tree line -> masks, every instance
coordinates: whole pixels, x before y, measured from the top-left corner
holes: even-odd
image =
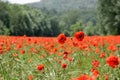
[[[3,35],[11,35],[20,36],[24,35],[31,36],[56,36],[61,33],[65,33],[67,36],[71,36],[77,31],[81,30],[85,32],[87,36],[88,35],[116,35],[120,34],[120,12],[120,1],[118,0],[99,0],[98,3],[98,11],[91,9],[86,10],[86,12],[82,11],[82,13],[79,9],[73,10],[64,11],[64,13],[59,13],[55,10],[54,9],[48,10],[45,8],[40,9],[38,8],[34,8],[27,5],[9,4],[11,3],[7,2],[0,1],[0,34]],[[81,15],[86,15],[83,20]],[[87,13],[89,14],[86,14]],[[55,15],[56,14],[58,15]],[[96,16],[93,16],[94,15]]]
[[[7,35],[13,35],[17,36],[18,35],[23,36],[21,35],[36,36],[55,36],[61,32],[56,30],[60,30],[57,27],[53,29],[52,30],[53,26],[53,22],[57,24],[57,22],[53,19],[55,18],[48,18],[46,14],[42,13],[39,9],[33,8],[31,8],[25,5],[23,6],[15,4],[10,4],[7,2],[0,2],[0,34]]]

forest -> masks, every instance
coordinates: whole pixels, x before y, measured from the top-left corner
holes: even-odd
[[[73,35],[76,31],[80,31],[80,30],[85,32],[85,34],[90,36],[93,35],[119,35],[120,33],[120,9],[120,1],[118,0],[112,1],[114,0],[108,1],[110,0],[87,0],[87,2],[84,0],[43,0],[39,2],[28,4],[21,5],[19,4],[12,4],[7,1],[1,0],[0,1],[0,34],[3,35],[8,35],[21,36],[25,35],[30,36],[56,36],[61,33],[63,33],[67,35],[68,36],[73,36]]]

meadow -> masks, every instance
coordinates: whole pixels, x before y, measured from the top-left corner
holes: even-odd
[[[0,80],[120,80],[120,64],[119,66],[120,60],[120,36],[85,36],[84,32],[80,31],[81,32],[76,32],[74,36],[72,37],[68,37],[61,33],[58,37],[27,37],[26,35],[22,36],[0,36]]]

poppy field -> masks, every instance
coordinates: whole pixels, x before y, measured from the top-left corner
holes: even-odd
[[[25,36],[0,36],[0,80],[120,80],[120,36],[85,36],[84,32],[80,31],[78,33],[77,31],[73,37],[68,37],[64,34],[61,33],[58,37],[28,37],[24,35]]]

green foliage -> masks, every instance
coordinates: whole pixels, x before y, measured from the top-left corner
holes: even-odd
[[[84,32],[87,33],[85,34],[90,36],[93,35],[98,35],[99,34],[98,30],[98,26],[95,26],[92,22],[88,22],[84,29]]]
[[[75,16],[77,15],[78,18],[82,19],[84,23],[87,23],[89,20],[95,23],[96,23],[97,9],[97,1],[99,0],[87,0],[87,2],[84,0],[42,0],[42,1],[34,3],[28,4],[29,6],[36,7],[42,9],[42,11],[48,14],[48,15],[52,15],[52,16],[56,15],[59,19],[62,19],[58,17],[66,15],[68,15],[72,13],[74,13],[74,17]],[[75,14],[77,13],[82,13],[80,14]],[[72,17],[73,15],[73,14],[71,15]],[[75,19],[70,19],[73,20]]]
[[[9,27],[9,16],[8,9],[9,11],[8,3],[6,2],[1,2],[0,0],[0,19],[3,23],[4,24],[8,27]]]
[[[99,0],[99,18],[100,32],[101,33],[104,35],[111,35],[112,34],[113,35],[120,34],[120,13],[119,15],[120,11],[120,0]]]
[[[97,5],[97,0],[86,0],[88,1],[82,0],[73,0],[75,1],[71,0],[42,0],[39,2],[29,4],[27,4],[33,7],[42,8],[46,9],[45,8],[48,10],[53,10],[53,9],[57,11],[57,12],[61,12],[70,10],[74,10],[81,9],[79,10],[83,9],[82,10],[86,9],[90,9],[91,8],[95,9]]]
[[[79,14],[80,16],[80,12],[76,10],[74,10],[70,11],[64,12],[66,13],[60,16],[59,25],[61,29],[61,32],[65,33],[66,35],[70,36],[69,32],[72,30],[70,30],[70,26],[71,26],[77,22],[80,18]]]
[[[59,25],[59,22],[56,16],[52,17],[49,18],[49,19],[51,27],[51,33],[48,33],[52,35],[50,36],[58,36],[59,33],[60,35],[61,31],[60,32],[61,29]]]
[[[70,33],[69,31],[70,36],[73,36],[75,32],[80,31],[84,31],[86,35],[90,36],[93,35],[98,35],[99,33],[97,31],[98,27],[94,25],[94,23],[89,21],[86,25],[82,23],[84,22],[81,21],[79,21],[74,24],[70,26]]]
[[[83,0],[74,0],[76,1],[70,0],[42,0],[41,2],[30,4],[25,5],[11,4],[7,2],[4,2],[0,0],[0,34],[5,35],[17,35],[15,36],[21,35],[21,36],[25,34],[28,36],[56,36],[61,33],[65,33],[67,36],[71,36],[77,31],[81,30],[85,32],[87,36],[88,35],[116,35],[120,34],[120,10],[119,11],[120,5],[120,1],[116,0],[115,1],[103,0],[99,0],[99,4],[98,8],[99,18],[97,22],[97,0],[88,0],[87,2]],[[33,7],[37,7],[38,8],[33,8]],[[98,25],[97,23],[98,21]]]
[[[77,22],[81,21],[82,19],[82,24],[84,25],[88,23],[90,20],[93,24],[94,25],[95,25],[97,21],[97,0],[88,0],[87,2],[83,0],[74,0],[76,1],[70,0],[42,0],[42,1],[34,3],[28,4],[30,6],[40,8],[42,11],[43,12],[49,16],[47,17],[57,17],[57,20],[56,20],[58,24],[56,25],[60,28],[60,32],[63,33],[64,33],[68,36],[70,36],[77,30],[74,30],[78,28],[82,26],[77,26]],[[75,25],[75,29],[73,30],[71,30],[71,26],[72,26]]]
[[[9,29],[5,26],[1,20],[0,21],[0,34],[5,35],[9,35],[10,34]]]
[[[79,21],[74,24],[70,26],[70,35],[73,36],[75,32],[79,31],[83,31],[84,26],[85,27],[82,22],[83,21]]]
[[[40,9],[33,8],[27,7],[29,6],[23,5],[11,4],[4,2],[0,2],[1,6],[0,4],[1,7],[0,8],[1,13],[0,11],[0,20],[2,21],[1,26],[4,25],[7,27],[3,29],[5,30],[1,29],[2,32],[0,34],[3,34],[4,31],[6,31],[5,33],[9,31],[10,33],[10,35],[21,35],[21,36],[25,34],[28,36],[55,36],[59,34],[60,33],[60,29],[58,27],[58,23],[54,17],[53,19],[49,17],[45,14],[40,11]]]

